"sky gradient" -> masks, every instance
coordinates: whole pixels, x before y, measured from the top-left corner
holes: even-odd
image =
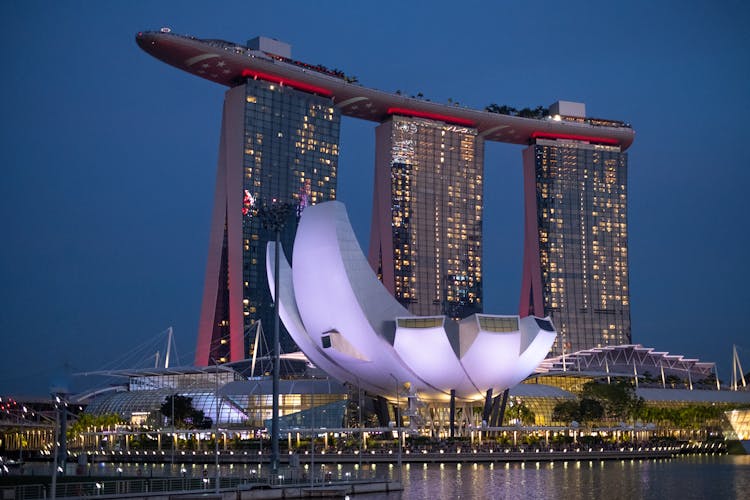
[[[202,292],[224,88],[171,67],[138,49],[135,32],[169,26],[176,33],[241,42],[261,34],[291,43],[293,58],[342,70],[370,87],[481,108],[491,103],[531,108],[561,100],[586,102],[588,115],[631,122],[637,135],[629,154],[629,229],[632,342],[717,363],[720,378],[728,382],[732,344],[739,345],[741,359],[750,366],[750,332],[742,319],[747,312],[748,270],[750,161],[745,151],[750,107],[750,6],[745,2],[532,2],[347,2],[194,2],[0,2],[0,39],[8,54],[0,83],[2,102],[0,209],[6,234],[0,246],[0,335],[4,360],[0,364],[0,395],[43,395],[66,368],[72,372],[99,370],[173,325],[181,362],[192,363]],[[522,256],[521,146],[487,142],[485,159],[484,280],[485,313],[514,314],[518,309]],[[372,197],[375,123],[343,118],[338,189],[363,248],[367,248]]]

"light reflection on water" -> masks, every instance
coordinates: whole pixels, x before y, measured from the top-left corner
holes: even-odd
[[[433,500],[445,498],[498,498],[625,499],[638,498],[663,500],[673,498],[687,499],[722,498],[750,498],[750,456],[692,456],[675,459],[649,460],[542,462],[482,464],[412,466],[405,470],[403,495],[392,495],[387,498],[400,498]]]
[[[697,455],[672,459],[638,460],[530,462],[522,463],[486,463],[404,464],[402,472],[404,492],[373,495],[357,495],[356,499],[369,500],[377,498],[438,500],[450,498],[601,499],[657,499],[750,498],[750,455],[732,456]],[[95,464],[86,468],[85,474],[116,474],[119,466],[124,476],[146,476],[183,475],[197,477],[203,475],[204,465],[158,464]],[[362,466],[362,476],[398,478],[398,468],[383,464]],[[250,477],[257,472],[257,464],[222,465],[222,476]],[[329,465],[320,469],[333,474],[334,479],[345,477],[346,473],[357,476],[355,465]],[[213,476],[213,465],[206,467],[209,478]]]

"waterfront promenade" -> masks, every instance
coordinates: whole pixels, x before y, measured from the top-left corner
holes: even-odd
[[[313,453],[307,450],[281,454],[281,463],[287,465],[296,463],[343,464],[382,463],[437,463],[551,461],[566,460],[606,460],[652,458],[666,458],[682,454],[699,453],[726,453],[726,445],[722,442],[684,443],[644,443],[623,443],[603,445],[587,445],[575,443],[559,446],[519,446],[454,444],[445,446],[406,447],[399,451],[398,447],[381,447],[364,451],[334,449],[320,450]],[[156,464],[161,463],[214,464],[254,464],[267,466],[270,460],[269,453],[254,451],[220,451],[218,458],[213,451],[178,451],[173,453],[169,451],[131,451],[96,451],[86,455],[86,462]],[[77,460],[77,455],[72,458]]]
[[[575,447],[551,450],[547,449],[519,449],[503,448],[488,450],[466,450],[450,452],[420,451],[413,452],[409,450],[402,452],[400,459],[402,463],[439,463],[548,461],[571,460],[606,460],[652,458],[665,458],[688,452],[724,452],[723,448],[717,446],[713,448],[709,446],[692,449],[688,449],[678,446],[641,446],[635,447],[605,448]],[[359,452],[323,452],[313,455],[308,452],[297,454],[282,454],[281,459],[282,464],[288,464],[297,460],[302,464],[317,463],[321,464],[394,463],[399,461],[398,450]],[[172,461],[170,452],[117,452],[97,454],[90,457],[93,462],[157,464]],[[223,452],[219,456],[219,464],[255,464],[267,466],[270,458],[267,454]],[[189,452],[184,454],[179,453],[174,456],[174,462],[192,464],[214,464],[217,457],[211,452]]]

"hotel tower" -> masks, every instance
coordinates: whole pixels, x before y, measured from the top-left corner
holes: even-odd
[[[412,313],[422,316],[446,315],[454,319],[461,319],[482,310],[482,290],[481,286],[483,143],[474,128],[421,118],[392,116],[376,128],[376,149],[374,195],[369,257],[370,263],[390,292]]]
[[[523,152],[525,215],[525,246],[521,301],[521,315],[549,315],[559,333],[552,350],[557,355],[605,345],[618,345],[631,343],[627,242],[627,156],[618,144],[600,144],[563,138],[537,138]],[[549,109],[554,116],[567,120],[586,120],[584,104],[559,102]],[[600,120],[605,125],[618,123]]]
[[[282,201],[292,206],[281,234],[282,247],[290,258],[298,218],[306,206],[336,198],[340,114],[329,97],[253,78],[248,78],[241,84],[233,87],[225,93],[213,213],[195,363],[200,366],[244,359],[252,354],[255,330],[250,328],[259,320],[269,338],[261,343],[258,354],[264,355],[273,327],[273,306],[266,275],[266,242],[275,238],[274,233],[265,227],[258,208]],[[288,45],[256,38],[252,43],[281,57],[289,56]],[[222,61],[207,59],[202,65],[206,71],[222,71]],[[282,351],[291,352],[296,346],[283,331],[280,337]]]

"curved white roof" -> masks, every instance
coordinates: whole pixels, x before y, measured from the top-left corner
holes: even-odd
[[[391,396],[406,386],[424,399],[446,401],[452,389],[460,399],[479,400],[490,387],[497,393],[520,382],[534,370],[548,352],[556,335],[549,319],[513,316],[473,315],[457,323],[444,316],[422,318],[412,315],[391,296],[373,273],[359,246],[342,203],[333,201],[306,208],[300,221],[294,245],[292,269],[282,257],[279,272],[279,310],[282,321],[299,347],[313,363],[341,381],[352,383],[374,393]],[[269,284],[274,282],[273,258],[266,259]],[[274,252],[274,242],[268,242],[268,256]]]

